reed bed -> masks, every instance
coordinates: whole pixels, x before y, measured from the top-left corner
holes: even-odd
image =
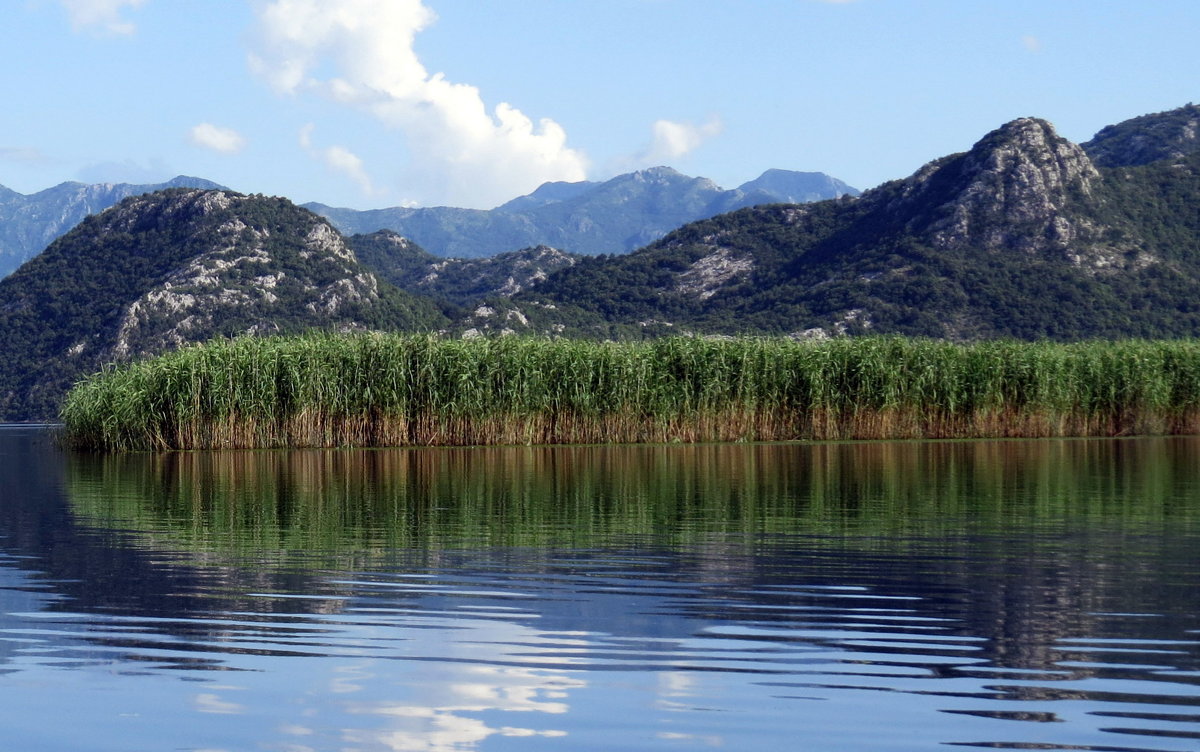
[[[374,334],[220,339],[98,373],[75,385],[61,410],[67,442],[76,447],[124,450],[224,448],[811,440],[852,439],[1086,436],[1200,433],[1200,341],[1098,341],[1066,344],[995,341],[967,344],[895,337],[853,338],[806,342],[774,338],[707,339],[686,337],[622,343],[508,337],[455,340],[425,335]]]

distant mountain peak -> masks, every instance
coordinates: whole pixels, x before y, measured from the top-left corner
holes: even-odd
[[[858,196],[860,192],[842,181],[820,172],[804,172],[774,168],[765,170],[758,178],[740,185],[737,190],[748,195],[758,193],[767,195],[771,201],[781,203],[804,203],[849,195]]]
[[[1200,105],[1190,104],[1164,112],[1145,115],[1102,128],[1091,140],[1081,145],[1097,165],[1103,167],[1125,167],[1146,164],[1164,159],[1178,159],[1200,150]]]
[[[637,179],[668,178],[689,178],[685,175],[672,167],[660,165],[641,169],[628,174]]]
[[[666,166],[655,166],[616,176],[601,184],[612,187],[630,185],[640,185],[670,187],[678,185],[690,185],[701,186],[707,190],[720,191],[720,187],[713,181],[707,178],[689,176],[673,168]]]
[[[557,181],[551,181],[543,184],[530,194],[513,199],[497,207],[494,211],[505,212],[515,212],[531,210],[550,204],[569,200],[593,188],[597,183],[586,181],[575,182]]]
[[[162,185],[163,188],[172,188],[176,187],[204,189],[207,190],[227,190],[225,186],[206,179],[192,176],[178,175]]]
[[[708,178],[689,176],[664,165],[615,176],[603,182],[547,182],[526,196],[519,197],[489,211],[436,207],[416,209],[391,208],[363,212],[314,204],[305,206],[329,218],[342,233],[367,235],[382,229],[393,229],[435,255],[446,258],[477,258],[542,244],[586,255],[629,252],[652,242],[684,224],[751,205],[775,203],[800,203],[859,194],[854,188],[819,173],[771,172],[739,189],[725,190]]]

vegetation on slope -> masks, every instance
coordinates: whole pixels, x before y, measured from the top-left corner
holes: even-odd
[[[6,276],[48,246],[52,241],[70,230],[90,214],[98,213],[127,197],[172,188],[221,189],[219,185],[203,179],[179,176],[166,183],[152,185],[114,184],[88,184],[69,182],[29,195],[24,195],[0,186],[0,277]]]
[[[388,229],[369,234],[351,236],[347,242],[361,262],[381,278],[404,290],[428,296],[445,304],[473,308],[486,299],[498,296],[510,296],[545,278],[554,271],[576,263],[581,257],[544,246],[540,246],[502,253],[486,258],[442,258],[429,253],[412,241]]]
[[[1103,167],[1118,167],[1142,165],[1165,159],[1177,159],[1200,150],[1200,105],[1189,104],[1170,111],[1145,115],[1103,128],[1089,141],[1081,145],[1097,165]]]

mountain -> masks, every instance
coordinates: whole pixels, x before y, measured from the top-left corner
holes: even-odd
[[[860,195],[858,191],[839,180],[819,172],[801,172],[777,169],[769,169],[756,179],[743,184],[730,194],[741,193],[741,196],[728,201],[731,210],[761,203],[808,203],[846,195],[855,196]],[[760,202],[759,198],[768,199]]]
[[[88,184],[69,182],[29,195],[24,195],[0,186],[0,277],[6,276],[27,260],[45,248],[49,243],[75,226],[86,216],[104,210],[127,197],[175,187],[210,189],[217,189],[222,187],[204,179],[179,176],[166,183],[151,185],[117,184]]]
[[[540,246],[508,252],[485,258],[466,259],[442,258],[429,253],[413,242],[389,230],[383,230],[372,234],[351,236],[347,242],[363,264],[374,271],[378,276],[402,289],[427,296],[456,306],[473,307],[487,298],[513,295],[544,279],[551,273],[577,262],[581,257],[544,246]]]
[[[413,241],[439,257],[482,258],[515,249],[545,245],[579,254],[624,253],[651,242],[683,224],[746,206],[764,203],[804,201],[858,194],[854,188],[822,174],[773,170],[735,190],[724,190],[708,179],[689,177],[667,167],[657,167],[615,177],[605,182],[547,183],[530,194],[488,211],[444,207],[424,208],[397,208],[363,211],[334,208],[319,204],[304,205],[327,218],[345,234],[366,234],[387,228]]]
[[[601,226],[636,236],[655,221],[741,202],[756,204],[686,224],[634,252],[577,256],[536,244],[486,259],[444,259],[396,232],[372,232],[345,240],[327,220],[282,199],[184,187],[132,197],[84,221],[0,283],[0,419],[48,418],[71,381],[100,366],[219,335],[323,329],[443,330],[461,335],[508,331],[601,338],[654,336],[668,333],[781,334],[800,338],[889,332],[969,341],[997,337],[1067,340],[1095,337],[1197,337],[1200,330],[1200,150],[1196,148],[1197,107],[1189,106],[1108,126],[1082,145],[1069,142],[1044,120],[1021,117],[985,135],[967,151],[934,160],[911,175],[863,193],[816,202],[758,205],[755,197],[771,192],[797,198],[807,189],[801,175],[769,172],[732,192],[666,169],[649,170],[594,184],[551,184],[491,212],[452,211],[476,223],[455,227],[450,213],[410,209],[458,239],[489,223],[528,230],[535,216],[578,238],[599,237]],[[28,198],[0,189],[0,203]]]
[[[1142,165],[1165,159],[1179,159],[1200,150],[1200,105],[1190,104],[1171,111],[1138,117],[1103,129],[1092,139],[1082,145],[1095,165],[1102,167],[1121,167]]]
[[[601,183],[589,181],[572,182],[557,181],[545,183],[532,193],[512,200],[496,208],[495,211],[517,213],[564,201],[573,199],[592,190]]]
[[[246,196],[223,190],[172,189],[125,199],[116,206],[88,218],[0,283],[0,420],[53,419],[58,401],[75,380],[109,362],[118,362],[222,335],[298,332],[309,329],[434,329],[447,322],[435,304],[399,291],[364,268],[329,222],[280,198]]]
[[[761,333],[819,336],[843,333],[898,333],[964,340],[994,337],[1047,338],[1200,336],[1200,150],[1195,150],[1194,105],[1104,128],[1085,148],[1060,137],[1049,123],[1035,118],[1017,119],[986,135],[968,151],[931,162],[906,179],[893,181],[861,195],[809,204],[747,208],[687,225],[633,254],[585,259],[508,300],[488,305],[489,315],[471,315],[460,327],[485,332],[502,328],[599,337],[648,336],[670,332]]]

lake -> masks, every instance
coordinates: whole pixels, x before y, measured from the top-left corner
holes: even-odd
[[[936,748],[1176,751],[1200,748],[1200,438],[724,445],[281,451],[95,455],[60,452],[47,428],[0,427],[0,704],[6,750],[404,750],[927,750]]]

